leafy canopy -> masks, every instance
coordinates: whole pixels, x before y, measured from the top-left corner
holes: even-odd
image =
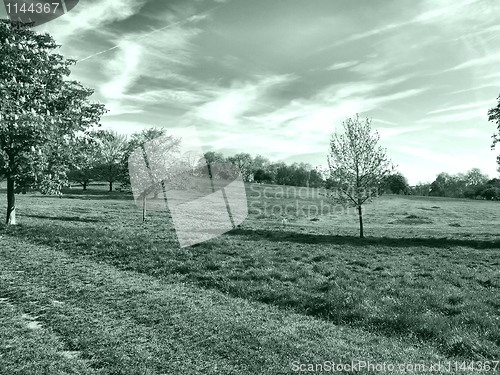
[[[334,192],[329,196],[345,204],[360,207],[365,202],[378,195],[378,189],[385,177],[394,171],[394,167],[386,154],[386,150],[378,145],[379,137],[378,133],[371,134],[371,120],[367,119],[362,122],[357,114],[355,118],[349,118],[343,122],[344,134],[333,133],[330,143],[330,151],[328,157],[328,163],[330,170],[330,178]]]
[[[93,90],[82,86],[79,82],[65,79],[70,73],[69,67],[77,62],[54,52],[59,47],[50,35],[38,33],[28,29],[13,30],[9,20],[0,20],[0,115],[0,175],[19,181],[30,181],[46,193],[58,191],[65,180],[69,162],[73,156],[72,147],[79,133],[85,132],[98,123],[105,110],[103,104],[91,103],[87,99],[92,95]]]

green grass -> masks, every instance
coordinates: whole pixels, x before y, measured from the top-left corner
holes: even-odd
[[[144,374],[181,373],[264,373],[268,374],[291,373],[291,361],[320,363],[329,360],[346,363],[354,359],[399,363],[418,362],[431,363],[440,360],[498,360],[500,356],[500,244],[498,231],[500,212],[498,202],[472,201],[423,197],[384,196],[367,205],[365,215],[365,238],[359,240],[356,214],[330,210],[330,214],[306,213],[297,206],[321,206],[321,197],[309,192],[295,198],[291,189],[281,198],[283,187],[247,186],[250,214],[242,226],[210,241],[180,250],[171,222],[166,212],[152,211],[144,224],[131,196],[92,189],[85,193],[74,189],[62,199],[31,194],[18,196],[18,226],[1,230],[0,292],[2,321],[0,356],[13,374],[20,362],[33,365],[33,374],[55,373]],[[22,313],[36,318],[43,328],[37,330],[22,329]],[[41,362],[54,367],[50,372],[29,359],[28,351],[36,351]],[[282,225],[277,210],[288,205],[289,225]],[[78,353],[68,358],[59,353]],[[263,210],[272,205],[275,212]]]

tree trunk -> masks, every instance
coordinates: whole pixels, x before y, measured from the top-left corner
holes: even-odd
[[[210,181],[211,185],[212,192],[215,192],[214,188],[213,179],[211,168],[211,167],[210,163],[207,163],[209,176]]]
[[[363,228],[362,209],[362,207],[360,206],[358,206],[359,223],[360,227],[360,238],[362,238],[364,237]]]
[[[113,186],[113,182],[111,180],[109,183],[109,192],[110,192],[114,191],[112,189]]]
[[[9,225],[16,225],[16,216],[15,197],[15,193],[14,188],[15,184],[15,180],[9,176],[8,178],[7,176],[7,211],[6,224]]]
[[[87,190],[87,184],[86,180],[83,184],[83,189],[84,191]]]
[[[144,195],[143,198],[143,223],[146,219],[146,195]]]

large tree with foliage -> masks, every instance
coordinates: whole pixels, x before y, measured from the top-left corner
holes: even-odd
[[[127,139],[125,135],[122,135],[114,131],[104,130],[97,133],[98,142],[99,146],[98,163],[95,168],[96,176],[103,181],[109,182],[109,191],[113,192],[113,183],[120,179],[122,171],[122,163],[127,147]]]
[[[385,179],[383,185],[383,189],[385,190],[387,189],[394,194],[409,194],[410,190],[407,178],[400,172],[396,172],[396,173],[388,175]]]
[[[94,131],[77,138],[73,143],[73,148],[71,165],[68,174],[68,180],[71,182],[75,182],[83,186],[83,190],[86,190],[89,183],[97,178],[96,166],[99,164],[100,154],[100,144],[97,142],[96,137],[97,132]]]
[[[49,34],[35,32],[27,28],[15,29],[10,20],[0,20],[0,174],[7,179],[7,224],[15,224],[15,187],[21,182],[30,181],[44,193],[58,193],[67,180],[68,163],[72,156],[71,147],[79,132],[85,132],[98,123],[105,110],[102,104],[90,103],[88,99],[94,91],[84,87],[78,82],[64,79],[71,74],[69,67],[76,62],[53,51],[59,47]]]
[[[495,149],[496,145],[500,140],[500,94],[497,98],[498,103],[495,107],[491,108],[488,112],[488,120],[495,123],[497,126],[497,132],[492,135],[492,139],[493,139],[491,147],[492,150]],[[500,155],[498,155],[496,161],[497,159],[497,163],[499,166],[498,171],[500,171]]]
[[[328,155],[328,163],[330,170],[330,178],[334,187],[335,191],[327,193],[329,197],[342,204],[355,207],[358,212],[360,232],[360,237],[364,237],[362,210],[362,205],[378,195],[378,188],[386,176],[395,169],[388,157],[385,149],[378,145],[379,137],[377,132],[371,133],[371,119],[362,121],[357,114],[354,118],[349,118],[343,122],[344,134],[333,133],[330,143],[330,151]]]
[[[216,164],[222,166],[226,159],[222,153],[213,151],[209,151],[204,153],[204,157],[199,159],[197,169],[201,175],[208,175],[209,178],[213,178],[212,167]]]
[[[243,181],[247,182],[250,181],[253,177],[254,170],[253,165],[253,160],[252,156],[248,153],[240,153],[226,159],[230,163],[237,166],[241,172]]]

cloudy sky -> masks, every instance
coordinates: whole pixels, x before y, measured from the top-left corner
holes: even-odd
[[[500,2],[493,0],[381,0],[377,1],[335,0],[96,0],[82,0],[70,13],[36,29],[49,31],[62,46],[60,52],[79,61],[73,69],[72,77],[95,89],[94,99],[105,103],[110,112],[102,119],[103,126],[128,134],[152,126],[172,128],[196,125],[205,150],[222,151],[226,156],[241,152],[264,155],[273,160],[302,161],[325,166],[330,135],[346,118],[355,114],[373,119],[372,127],[380,132],[382,144],[400,171],[408,177],[410,184],[432,181],[439,172],[459,173],[477,166],[492,177],[498,176],[495,159],[499,152],[489,150],[495,125],[487,120],[487,110],[495,106],[500,92]]]

